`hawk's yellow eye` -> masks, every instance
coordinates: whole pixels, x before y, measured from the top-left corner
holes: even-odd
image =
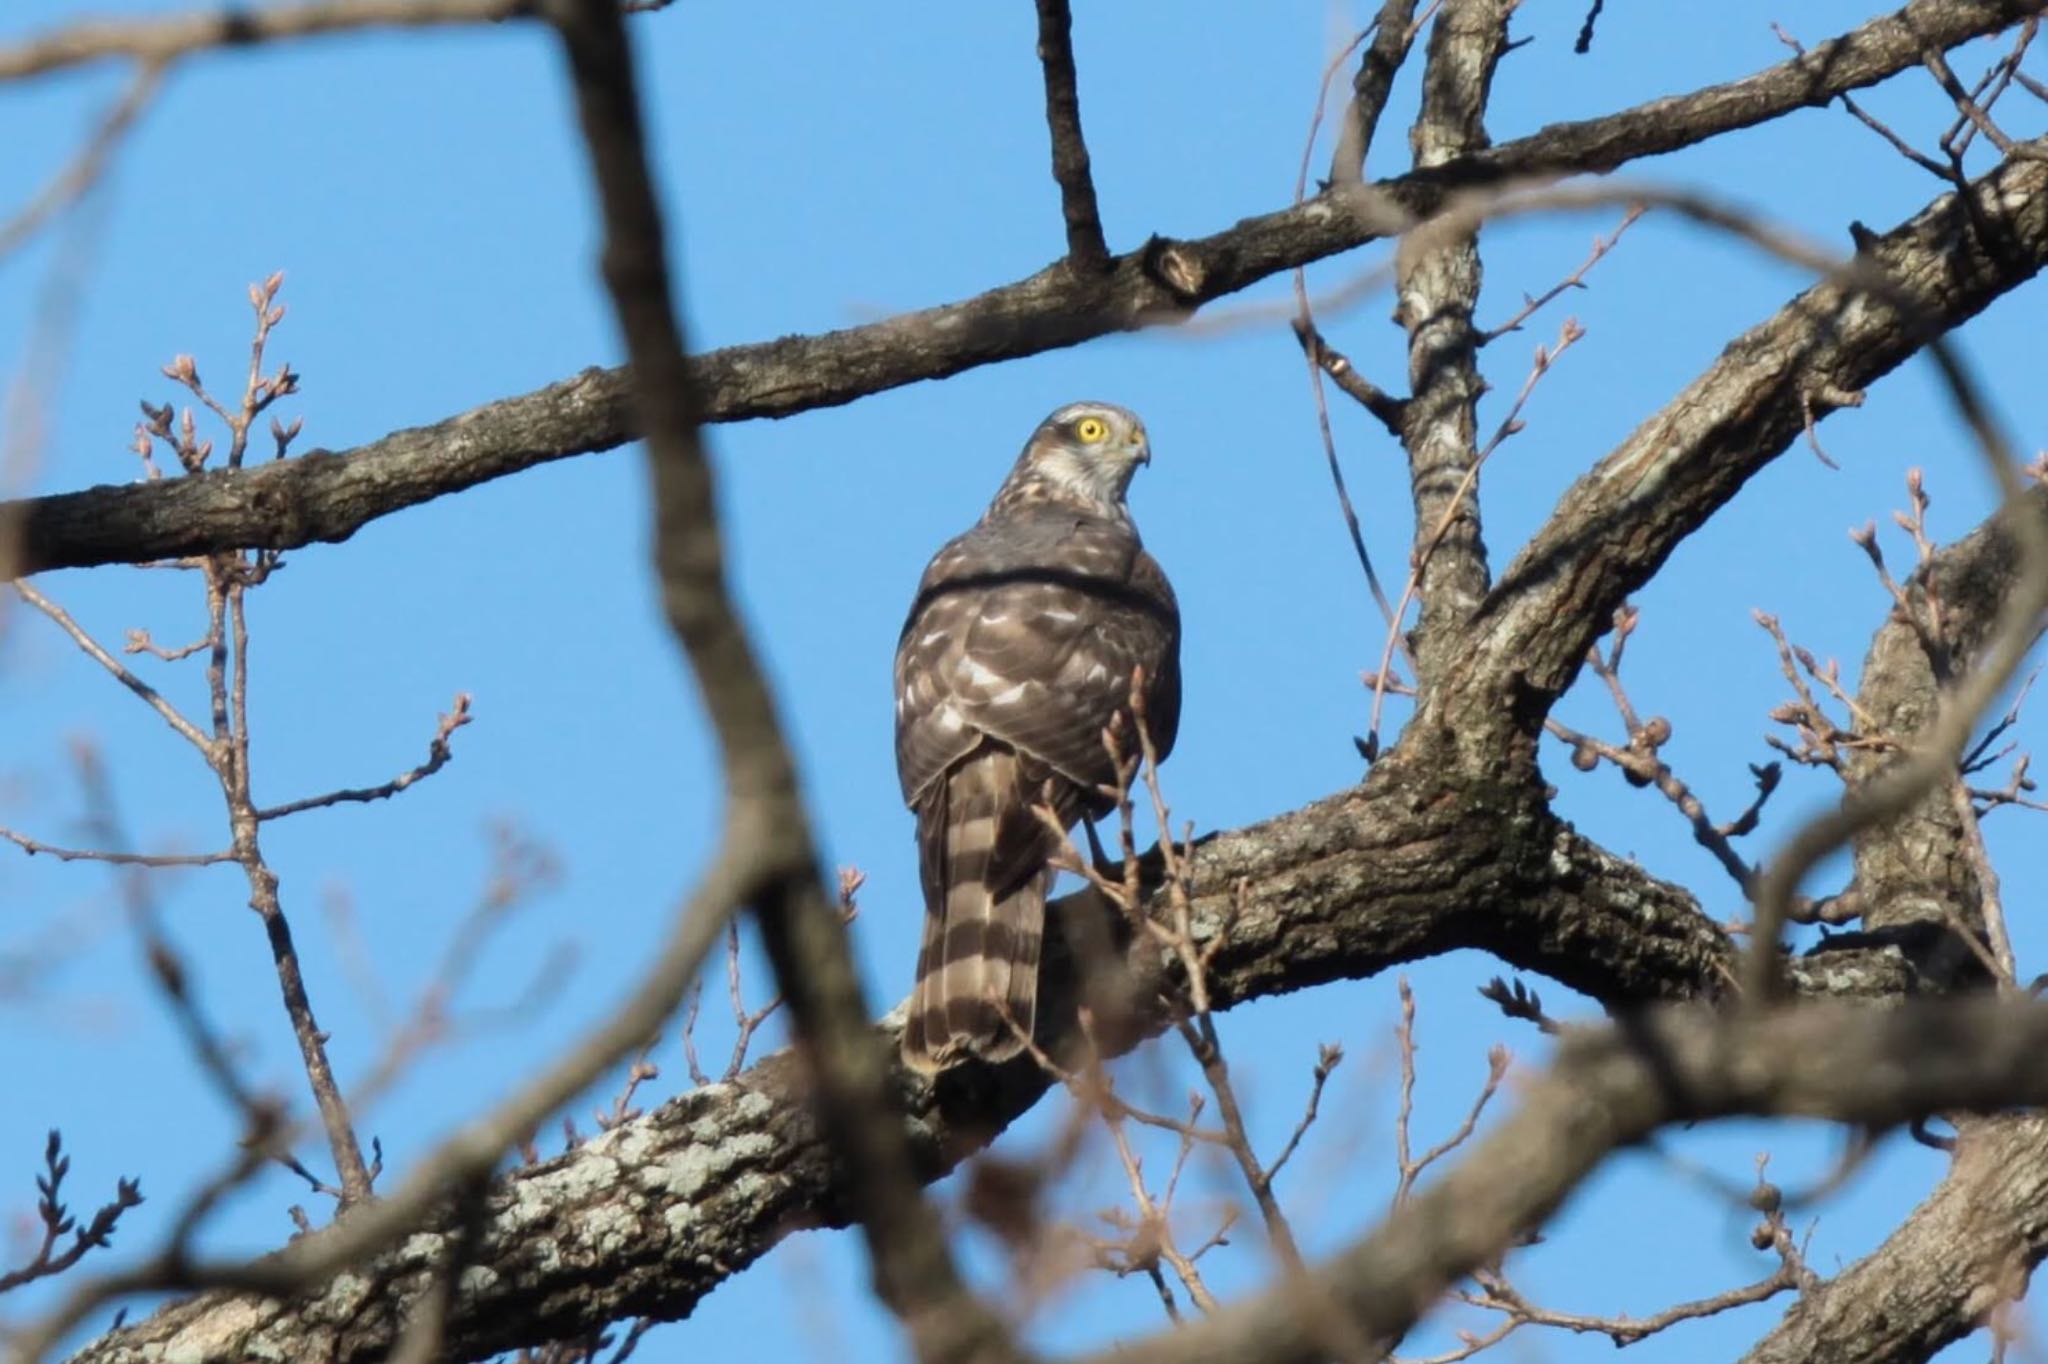
[[[1074,433],[1081,442],[1088,444],[1100,443],[1108,437],[1108,426],[1102,419],[1090,416],[1082,418],[1075,424]]]

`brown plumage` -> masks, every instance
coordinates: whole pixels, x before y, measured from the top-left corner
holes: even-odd
[[[1057,840],[1032,810],[1049,799],[1064,828],[1111,807],[1098,788],[1115,780],[1101,733],[1128,706],[1133,670],[1143,668],[1149,730],[1162,757],[1173,746],[1180,704],[1178,608],[1164,574],[1143,547],[1123,499],[1133,472],[1150,458],[1144,427],[1134,414],[1109,404],[1079,403],[1058,409],[1035,431],[982,520],[939,551],[927,569],[901,635],[895,665],[898,766],[905,800],[917,815],[921,878],[927,911],[917,979],[903,1036],[905,1061],[931,1072],[973,1055],[991,1063],[1016,1055],[1034,1024],[1044,904]]]

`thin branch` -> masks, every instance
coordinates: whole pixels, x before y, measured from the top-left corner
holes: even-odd
[[[1291,274],[1295,301],[1294,332],[1304,351],[1322,446],[1346,529],[1370,591],[1389,630],[1395,629],[1396,617],[1373,565],[1339,460],[1323,385],[1325,373],[1336,379],[1345,392],[1367,407],[1399,439],[1403,405],[1363,378],[1342,356],[1332,359],[1315,324],[1309,301],[1304,267],[1297,265]],[[1328,98],[1329,85],[1344,59],[1368,34],[1362,32],[1325,65],[1297,171],[1293,200],[1298,209],[1306,197],[1309,167]],[[1354,101],[1349,117],[1361,119],[1365,111]]]
[[[450,712],[439,717],[436,732],[430,743],[429,755],[425,761],[392,779],[375,787],[345,789],[257,810],[255,818],[265,822],[309,810],[344,803],[367,803],[389,798],[441,770],[453,758],[451,739],[455,730],[471,722],[470,699],[468,693],[458,693]]]
[[[911,1162],[890,1091],[890,1057],[875,1043],[840,913],[825,888],[789,752],[767,682],[726,590],[717,539],[711,469],[699,432],[699,409],[671,287],[662,220],[647,165],[632,58],[624,24],[612,0],[560,0],[550,11],[566,54],[605,227],[603,273],[629,357],[634,403],[646,428],[652,475],[656,565],[669,622],[692,666],[727,769],[728,825],[719,860],[738,862],[742,898],[752,909],[814,1073],[820,1122],[849,1165],[851,1199],[860,1211],[881,1298],[903,1319],[922,1358],[943,1360],[972,1353],[994,1360],[1014,1353],[1007,1328],[962,1281]],[[688,976],[667,983],[665,1004],[672,1009],[688,984]]]
[[[1874,132],[1910,163],[1928,172],[1945,183],[1953,185],[1958,182],[1958,171],[1917,150],[1889,126],[1869,113],[1846,92],[1838,97],[1846,111],[1859,122]],[[1779,41],[1803,57],[1807,53],[1804,45],[1780,24],[1772,22],[1772,31]]]
[[[1766,1276],[1747,1284],[1699,1299],[1681,1302],[1644,1317],[1614,1316],[1608,1317],[1558,1311],[1534,1305],[1497,1274],[1481,1273],[1482,1292],[1476,1295],[1461,1295],[1471,1304],[1503,1311],[1514,1321],[1586,1334],[1606,1335],[1616,1347],[1631,1345],[1683,1323],[1713,1316],[1744,1306],[1763,1302],[1800,1286],[1797,1256],[1783,1260]]]
[[[1925,54],[1924,63],[1943,90],[1955,103],[1959,112],[2005,156],[2048,161],[2048,150],[2033,145],[2016,142],[2002,131],[1985,110],[1961,84],[1939,50],[1931,49]]]
[[[123,665],[86,632],[66,611],[25,581],[17,580],[11,584],[18,595],[58,625],[78,647],[159,715],[176,732],[197,748],[210,766],[217,767],[220,757],[216,744],[188,720],[164,697]]]
[[[1298,316],[1292,324],[1296,337],[1309,359],[1346,394],[1372,414],[1390,434],[1398,439],[1401,435],[1405,403],[1366,379],[1345,355],[1331,347],[1312,322],[1304,322]],[[1348,495],[1343,492],[1340,484],[1340,499],[1355,529],[1355,513],[1351,513]]]
[[[1604,237],[1596,236],[1588,256],[1574,271],[1544,293],[1532,297],[1525,295],[1524,306],[1502,324],[1481,334],[1479,344],[1483,346],[1511,332],[1516,331],[1537,312],[1569,290],[1586,288],[1585,277],[1596,264],[1615,247],[1631,225],[1641,218],[1646,209],[1640,205],[1630,205],[1613,231]]]
[[[298,5],[201,10],[159,18],[87,21],[50,30],[8,48],[0,48],[0,82],[44,74],[83,64],[121,59],[162,65],[180,57],[211,49],[231,49],[369,29],[483,24],[531,14],[532,0],[311,0]]]
[[[1317,1120],[1321,1098],[1328,1079],[1343,1059],[1344,1053],[1340,1044],[1326,1043],[1319,1045],[1318,1058],[1312,1072],[1312,1084],[1304,1112],[1281,1151],[1265,1169],[1264,1177],[1268,1184],[1274,1181],[1295,1153],[1308,1130]]]
[[[138,67],[124,92],[111,104],[83,148],[47,185],[10,219],[0,223],[0,259],[12,252],[59,212],[82,199],[103,176],[123,138],[159,90],[164,68],[160,62],[146,60]]]
[[[101,1206],[85,1226],[79,1226],[62,1199],[62,1186],[70,1168],[70,1156],[63,1154],[61,1133],[53,1127],[49,1132],[44,1153],[45,1171],[34,1180],[38,1189],[37,1216],[42,1225],[42,1238],[33,1256],[19,1268],[0,1273],[0,1293],[67,1271],[91,1251],[108,1247],[123,1213],[144,1202],[138,1179],[118,1178],[114,1199]],[[71,1243],[59,1250],[59,1242],[69,1234]]]
[[[1081,125],[1076,71],[1071,38],[1071,15],[1068,0],[1037,0],[1038,30],[1037,53],[1043,69],[1047,121],[1051,143],[1052,171],[1060,190],[1068,248],[1068,260],[1077,275],[1102,275],[1113,263],[1104,236],[1091,175],[1090,160]]]
[[[214,865],[235,860],[236,855],[232,849],[202,854],[142,854],[92,849],[77,849],[48,844],[6,828],[0,828],[0,838],[14,844],[30,855],[49,855],[60,861],[91,861],[114,865],[159,868],[192,867]]]
[[[1495,1044],[1488,1052],[1488,1076],[1460,1124],[1448,1135],[1417,1157],[1411,1155],[1411,1130],[1414,1086],[1416,1080],[1415,999],[1404,975],[1397,981],[1402,1017],[1396,1031],[1401,1070],[1400,1098],[1395,1127],[1397,1180],[1392,1200],[1396,1206],[1408,1200],[1418,1179],[1430,1167],[1466,1143],[1474,1133],[1479,1120],[1505,1078],[1511,1058],[1506,1048]]]
[[[1385,0],[1369,29],[1372,41],[1363,54],[1333,152],[1327,178],[1332,185],[1355,185],[1362,182],[1365,165],[1396,74],[1407,59],[1414,38],[1441,1],[1432,0],[1419,20],[1415,15],[1415,0]]]
[[[1664,1011],[1570,1037],[1549,1074],[1527,1087],[1519,1108],[1474,1145],[1460,1164],[1395,1210],[1374,1230],[1311,1272],[1311,1283],[1369,1339],[1398,1339],[1452,1282],[1482,1266],[1549,1215],[1613,1150],[1665,1124],[1743,1114],[1805,1115],[1886,1127],[1937,1108],[1980,1109],[2048,1099],[2048,1074],[2038,1064],[2039,1049],[2048,1043],[2048,1005],[1983,999],[1899,1003],[1879,1009],[1812,1005],[1731,1015],[1699,1009]],[[1309,1364],[1327,1356],[1314,1319],[1301,1311],[1303,1287],[1286,1286],[1172,1333],[1119,1343],[1114,1352],[1081,1357],[1097,1364],[1176,1364],[1195,1357],[1216,1364]]]

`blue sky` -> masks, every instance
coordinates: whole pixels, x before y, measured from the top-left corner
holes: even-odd
[[[382,780],[413,764],[456,691],[475,697],[453,766],[392,804],[309,813],[265,834],[343,1075],[366,1074],[385,1043],[324,906],[345,897],[383,992],[408,1000],[490,874],[493,828],[511,827],[551,850],[561,878],[495,935],[467,1001],[487,1025],[426,1057],[364,1122],[398,1166],[585,1026],[637,971],[708,848],[718,797],[705,731],[648,589],[638,456],[629,450],[555,464],[374,523],[345,544],[301,551],[251,603],[256,784],[264,802]],[[175,70],[87,211],[0,263],[0,376],[28,375],[47,432],[24,486],[47,491],[132,479],[135,400],[176,398],[158,366],[184,351],[223,389],[247,352],[246,284],[282,268],[289,314],[271,350],[304,374],[302,447],[343,448],[618,358],[594,267],[594,224],[556,52],[537,29],[511,26],[346,38],[193,60]],[[978,515],[1026,432],[1059,402],[1105,397],[1143,413],[1156,450],[1132,497],[1141,528],[1178,586],[1186,622],[1187,717],[1166,781],[1178,814],[1214,830],[1282,812],[1350,783],[1382,635],[1332,499],[1298,350],[1281,324],[1120,337],[713,436],[737,592],[771,664],[828,857],[869,874],[854,938],[878,1008],[906,991],[919,919],[910,827],[892,773],[888,666],[902,610],[928,553]],[[1021,278],[1063,250],[1028,5],[679,6],[635,22],[693,342],[699,348],[843,326]],[[1989,495],[1924,366],[1911,366],[1824,430],[1839,472],[1796,450],[1768,470],[1646,590],[1626,674],[1638,703],[1675,723],[1667,756],[1723,820],[1741,808],[1783,678],[1750,609],[1774,611],[1796,640],[1853,668],[1887,602],[1843,530],[1902,505],[1905,469],[1927,468],[1938,534],[1969,529]],[[126,1173],[153,1199],[121,1231],[122,1253],[146,1248],[234,1131],[153,998],[103,870],[0,855],[0,954],[38,960],[29,989],[0,997],[0,1208],[24,1216],[44,1129],[64,1128],[79,1205]],[[1082,4],[1074,24],[1084,112],[1110,246],[1207,233],[1287,202],[1323,63],[1377,5]],[[1805,281],[1786,266],[1653,215],[1575,292],[1489,352],[1488,430],[1568,311],[1587,327],[1488,469],[1482,506],[1497,567],[1542,520],[1566,484]],[[1761,1149],[1788,1186],[1826,1169],[1838,1139],[1825,1130],[1731,1126],[1680,1134],[1603,1172],[1514,1273],[1524,1291],[1561,1311],[1643,1313],[1765,1274],[1742,1216],[1689,1168],[1741,1185]],[[151,847],[217,843],[219,800],[190,752],[42,621],[9,604],[0,621],[0,822],[55,842],[80,838],[68,747],[82,738],[105,754],[128,826]],[[1381,978],[1263,1003],[1224,1020],[1268,1150],[1294,1123],[1319,1039],[1347,1045],[1318,1133],[1283,1186],[1312,1247],[1332,1248],[1382,1211],[1391,1183],[1393,981]],[[1577,9],[1525,7],[1488,119],[1497,140],[1776,63],[1773,6],[1746,0],[1699,11],[1611,6],[1589,57],[1571,54]],[[1844,248],[1850,217],[1885,228],[1929,199],[1936,186],[1839,111],[1811,111],[1631,171],[1717,191]],[[803,1235],[642,1348],[803,1356],[894,1348],[849,1236]],[[295,1055],[238,871],[163,878],[166,919],[251,1072],[299,1094]],[[1496,964],[1465,953],[1413,969],[1424,1045],[1418,1141],[1454,1126],[1498,1040],[1534,1066],[1543,1048],[1473,998]],[[1563,809],[1584,828],[1734,917],[1740,899],[1669,808],[1606,771],[1584,777],[1550,754]],[[125,73],[100,68],[0,88],[0,213],[61,167]],[[107,640],[140,625],[168,644],[202,632],[198,594],[174,575],[121,569],[51,575],[40,585]],[[1824,1275],[1868,1248],[1941,1171],[1935,1154],[1893,1142],[1820,1216],[1811,1257]],[[1576,266],[1614,213],[1490,230],[1482,321],[1497,321]],[[1338,446],[1380,570],[1398,582],[1408,539],[1406,479],[1392,440],[1333,393]],[[1965,337],[2024,449],[2048,441],[2048,409],[2029,373],[2038,285],[2003,301]],[[1071,1349],[1157,1326],[1150,1285],[1093,1276],[1033,1322],[1034,1340]],[[2031,906],[2044,858],[2025,813],[1991,820],[2024,972],[2048,946]],[[281,1173],[240,1196],[207,1238],[220,1251],[276,1245],[305,1189]],[[1324,325],[1365,372],[1398,389],[1405,362],[1384,294]],[[1698,1324],[1635,1347],[1645,1360],[1730,1356],[1777,1318],[1768,1306]],[[1903,79],[1866,102],[1925,141],[1950,118],[1929,80]],[[79,16],[66,0],[18,0],[0,19],[0,46]],[[1369,169],[1402,169],[1413,76],[1398,89]],[[1796,773],[1769,812],[1774,837],[1834,792]],[[1799,7],[1797,37],[1818,42],[1875,10],[1820,2]],[[1606,1340],[1529,1332],[1518,1347],[1541,1359],[1605,1357]],[[1265,1264],[1250,1238],[1217,1256],[1218,1286],[1249,1287]],[[1612,738],[1620,730],[1603,696],[1580,689],[1561,718]],[[1178,1100],[1182,1069],[1141,1056],[1128,1083]],[[204,694],[193,666],[151,665],[147,674],[188,707]],[[1101,1151],[1073,1203],[1085,1211],[1118,1198]],[[564,948],[574,971],[536,1003],[525,987]],[[1327,287],[1380,263],[1370,251],[1313,270]],[[648,1098],[686,1084],[672,1034]],[[1040,1143],[1057,1104],[1005,1141]],[[1589,1011],[1537,980],[1556,1012]]]

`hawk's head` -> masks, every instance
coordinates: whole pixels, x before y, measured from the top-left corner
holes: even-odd
[[[1150,462],[1150,449],[1145,427],[1136,414],[1123,407],[1101,402],[1075,402],[1057,409],[1041,423],[1028,440],[997,502],[1053,500],[1079,502],[1104,515],[1122,516],[1125,494],[1138,465]]]

